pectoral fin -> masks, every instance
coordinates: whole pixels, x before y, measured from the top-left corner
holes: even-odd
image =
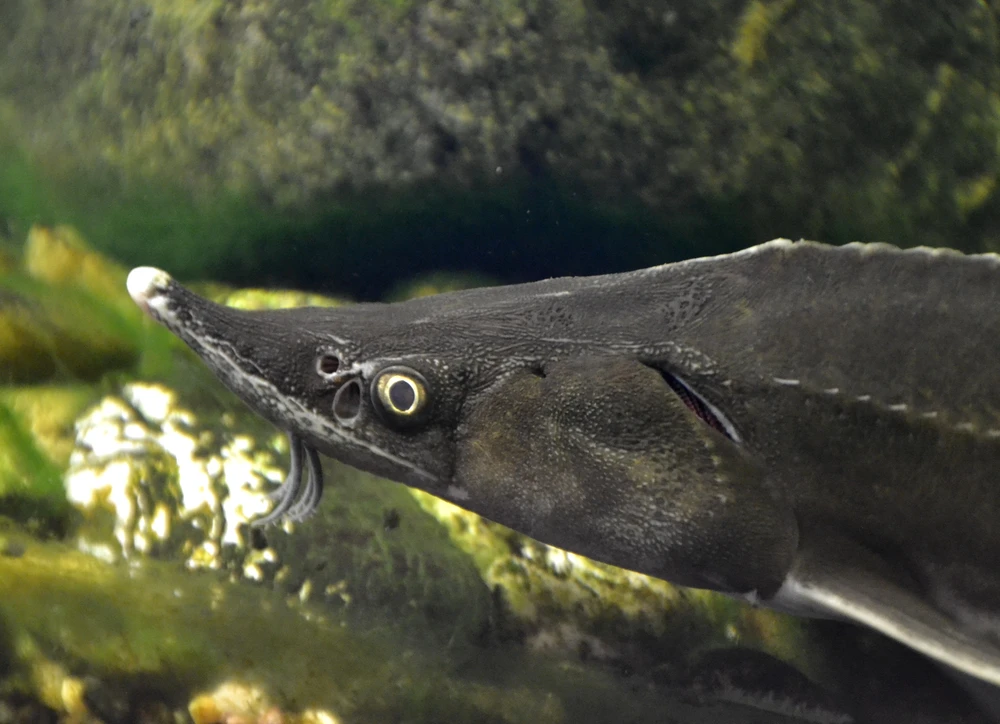
[[[822,549],[813,541],[812,545],[801,549],[783,586],[769,604],[793,612],[842,618],[865,625],[969,676],[1000,686],[1000,649],[985,637],[974,633],[934,606],[918,586],[895,571],[884,561],[860,546],[843,541],[834,543],[823,541]]]
[[[684,381],[677,390],[663,373],[636,360],[611,357],[579,357],[512,374],[478,397],[458,435],[456,477],[462,491],[461,504],[549,544],[684,585],[743,594],[774,592],[784,579],[797,546],[797,531],[791,510],[769,486],[762,465],[727,433],[722,411]]]

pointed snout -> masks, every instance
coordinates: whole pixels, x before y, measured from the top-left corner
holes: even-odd
[[[219,375],[238,374],[232,370],[242,370],[241,374],[253,374],[266,378],[271,371],[280,376],[284,375],[291,360],[297,359],[291,353],[303,335],[299,327],[293,323],[294,314],[291,309],[280,312],[239,310],[213,301],[197,294],[176,281],[167,272],[151,267],[137,267],[129,273],[126,284],[128,292],[137,305],[153,320],[163,325],[189,346]]]
[[[189,345],[198,343],[205,332],[223,332],[229,328],[238,314],[235,310],[219,305],[192,292],[173,279],[168,273],[154,267],[137,267],[129,273],[126,283],[128,292],[137,305],[153,320],[165,326]]]
[[[126,285],[128,292],[137,305],[145,312],[154,316],[152,312],[156,309],[157,301],[163,298],[173,281],[169,274],[161,270],[151,267],[137,267],[130,272],[127,278]]]

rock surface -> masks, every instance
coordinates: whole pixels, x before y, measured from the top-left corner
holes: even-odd
[[[103,245],[187,275],[206,269],[231,276],[241,269],[298,269],[302,279],[351,286],[352,273],[377,279],[387,259],[361,252],[374,239],[406,268],[430,269],[457,254],[467,264],[490,261],[442,231],[467,228],[470,248],[503,216],[507,244],[548,214],[541,226],[556,234],[560,221],[581,237],[599,210],[644,210],[663,224],[617,233],[587,243],[593,256],[635,266],[669,259],[664,232],[742,244],[780,236],[958,246],[967,250],[1000,249],[998,208],[1000,48],[990,7],[975,0],[950,2],[851,0],[817,4],[780,0],[713,0],[691,4],[660,0],[518,0],[484,3],[471,0],[80,0],[71,4],[10,0],[0,8],[0,117],[11,152],[0,164],[1,214],[16,220],[46,214],[78,219]],[[298,254],[281,256],[259,244],[261,225],[297,236]],[[564,203],[517,190],[539,184],[577,202]],[[323,234],[302,227],[302,215],[322,219]],[[577,272],[573,255],[563,255],[560,273]],[[310,272],[310,260],[321,260],[325,278]],[[485,198],[494,215],[475,221]],[[405,224],[420,243],[396,235]]]

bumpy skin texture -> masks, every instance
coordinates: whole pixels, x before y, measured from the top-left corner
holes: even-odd
[[[159,271],[134,271],[129,286],[136,300],[191,345],[232,389],[276,424],[328,455],[443,497],[548,542],[627,568],[800,610],[852,617],[918,647],[935,631],[962,631],[962,646],[984,655],[963,670],[1000,683],[1000,652],[987,642],[998,636],[1000,601],[1000,484],[1000,395],[993,363],[1000,352],[1000,259],[874,245],[827,246],[776,241],[736,254],[602,277],[557,279],[533,284],[459,292],[397,304],[247,313],[218,307],[186,291]],[[413,419],[392,414],[373,392],[383,370],[391,367],[421,376],[428,405]],[[350,420],[338,419],[332,396],[351,383],[360,392]],[[946,661],[955,636],[920,649]],[[686,403],[681,387],[699,396],[702,412]],[[322,374],[316,367],[335,357],[337,372]]]

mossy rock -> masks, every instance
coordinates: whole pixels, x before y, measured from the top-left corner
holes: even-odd
[[[195,285],[195,288],[217,303],[246,310],[281,309],[306,306],[317,306],[321,307],[338,306],[349,303],[347,300],[318,294],[293,290],[235,289],[224,289],[217,286],[213,288]]]
[[[289,600],[263,588],[232,585],[209,575],[190,575],[169,564],[146,561],[142,565],[116,566],[55,542],[40,542],[0,519],[0,645],[6,653],[2,691],[51,710],[71,721],[174,721],[189,717],[200,724],[239,719],[310,724],[339,721],[481,724],[566,724],[570,722],[651,724],[666,720],[722,724],[788,724],[800,721],[736,703],[696,703],[684,694],[640,687],[618,674],[564,661],[548,661],[497,648],[471,649],[456,645],[427,649],[406,620],[364,631],[297,599]]]
[[[24,270],[27,275],[56,288],[72,288],[84,291],[95,297],[112,305],[122,316],[138,320],[139,312],[128,296],[125,285],[126,273],[124,269],[91,249],[77,230],[66,225],[53,228],[35,225],[30,229],[24,247]]]
[[[1000,51],[989,6],[975,0],[958,0],[947,9],[919,1],[846,0],[835,5],[763,0],[688,3],[562,0],[490,3],[435,0],[259,0],[251,8],[215,0],[83,0],[59,8],[30,0],[11,0],[3,6],[0,72],[0,143],[0,214],[18,226],[34,219],[76,222],[97,243],[137,264],[163,265],[178,277],[296,278],[316,287],[374,290],[447,262],[506,274],[582,273],[666,261],[684,250],[704,254],[780,235],[840,242],[858,239],[996,250],[1000,233],[997,205]],[[528,265],[506,251],[532,252]]]
[[[5,402],[0,402],[0,507],[8,516],[30,523],[39,529],[47,531],[64,528],[69,510],[62,482],[62,469],[41,448],[24,417]]]
[[[93,382],[110,372],[132,368],[140,362],[140,346],[146,344],[148,322],[128,296],[125,287],[125,270],[88,248],[78,233],[70,227],[51,228],[36,226],[30,230],[25,244],[23,264],[0,274],[0,382],[8,384],[38,383],[57,379]],[[162,330],[148,333],[154,338],[166,339]]]
[[[73,448],[75,418],[98,394],[87,385],[112,372],[128,369],[138,362],[141,321],[135,308],[125,308],[120,282],[125,278],[121,269],[88,249],[73,229],[34,227],[25,246],[25,262],[8,264],[0,276],[0,382],[8,385],[0,388],[0,499],[6,513],[49,529],[64,527],[68,509],[61,478]],[[31,387],[25,383],[50,383]]]
[[[362,709],[385,717],[386,709],[411,710],[415,721],[442,721],[426,715],[434,710],[451,720],[511,722],[519,721],[508,716],[494,717],[486,708],[500,698],[473,684],[465,691],[447,683],[448,674],[438,666],[419,665],[420,656],[394,647],[387,636],[358,634],[334,621],[305,616],[269,591],[221,583],[208,576],[191,576],[172,566],[148,562],[141,566],[114,566],[55,543],[40,543],[6,524],[0,527],[0,625],[10,646],[6,688],[16,687],[57,710],[78,718],[93,714],[94,698],[85,694],[103,681],[124,691],[125,720],[130,720],[129,707],[142,706],[138,696],[174,703],[225,677],[246,681],[244,686],[256,692],[258,715],[277,702],[294,712],[325,708],[342,717]],[[524,691],[520,709],[553,724],[563,721],[560,707],[545,717],[546,696]],[[419,701],[429,686],[443,693],[431,707]]]
[[[57,288],[17,275],[8,275],[0,279],[0,380],[6,383],[34,383],[57,379],[96,380],[109,371],[131,368],[139,361],[138,318],[131,325],[104,303],[85,292],[68,288]]]
[[[75,440],[75,422],[84,409],[98,398],[100,393],[90,386],[79,384],[68,385],[24,386],[0,388],[0,403],[12,417],[17,419],[25,433],[56,468],[63,470],[67,467]]]

